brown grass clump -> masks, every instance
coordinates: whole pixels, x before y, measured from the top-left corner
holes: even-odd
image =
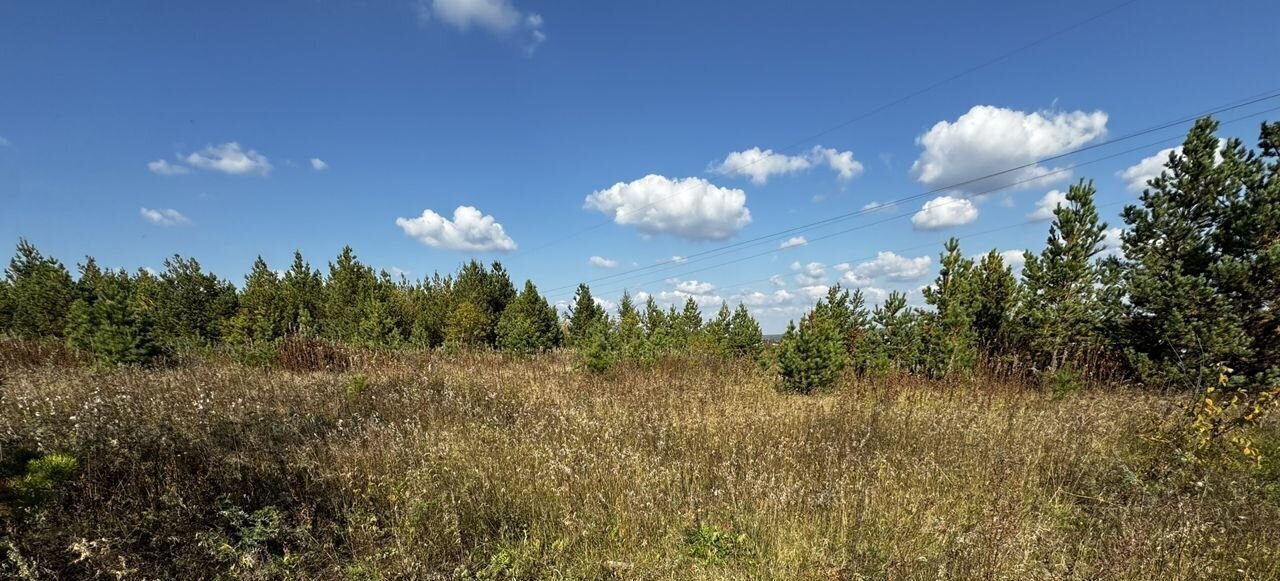
[[[1164,446],[1173,401],[1142,392],[1086,390],[1060,397],[1001,384],[943,385],[905,378],[872,385],[847,381],[834,391],[814,396],[782,396],[755,365],[722,363],[615,370],[603,377],[582,373],[571,355],[554,354],[527,359],[488,353],[421,353],[356,359],[341,373],[294,372],[209,363],[168,370],[12,369],[0,385],[0,443],[4,454],[75,456],[75,476],[44,502],[18,508],[6,522],[0,549],[0,577],[428,579],[624,578],[633,579],[1167,579],[1280,578],[1280,492],[1271,455],[1279,452],[1274,424],[1254,440],[1265,457],[1261,468],[1237,465],[1182,470]]]

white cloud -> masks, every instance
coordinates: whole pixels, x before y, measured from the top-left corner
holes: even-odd
[[[464,251],[508,251],[516,249],[516,244],[505,232],[501,224],[496,222],[492,215],[484,215],[476,208],[469,206],[460,206],[455,209],[452,222],[429,209],[424,210],[420,217],[410,219],[404,218],[397,218],[395,223],[407,234],[424,244],[432,247]]]
[[[1015,276],[1020,276],[1025,263],[1025,250],[1019,249],[1004,250],[1000,254],[1005,264],[1011,268],[1012,272]]]
[[[152,209],[144,207],[140,209],[140,215],[148,221],[154,224],[165,226],[170,226],[186,224],[191,221],[178,211],[174,209]]]
[[[913,227],[919,230],[935,230],[968,224],[976,220],[978,216],[978,210],[971,201],[965,198],[959,198],[944,194],[925,203],[920,211],[913,215],[912,220]]]
[[[818,262],[810,262],[806,264],[802,264],[794,261],[790,268],[797,273],[793,277],[799,285],[806,286],[810,286],[822,284],[826,279],[825,264]]]
[[[148,163],[148,167],[151,172],[161,175],[179,175],[189,173],[190,169],[182,165],[172,164],[165,160],[159,159]]]
[[[407,278],[411,274],[409,271],[402,269],[398,267],[393,266],[386,269],[387,273],[395,279],[399,279],[403,277]]]
[[[782,287],[786,286],[786,282],[784,276],[775,274],[769,278],[769,282],[773,285],[777,287]]]
[[[669,262],[677,264],[681,264],[687,262],[687,258],[677,255],[670,257]]]
[[[821,165],[825,165],[837,172],[841,180],[850,180],[863,172],[863,165],[854,158],[851,151],[839,151],[835,149],[816,146],[801,155],[791,156],[768,149],[762,150],[758,147],[738,152],[730,152],[721,163],[712,166],[709,170],[721,175],[749,177],[754,184],[766,184],[770,175],[781,175],[795,173]]]
[[[752,220],[746,205],[746,195],[744,190],[720,187],[700,178],[689,178],[674,180],[658,175],[652,174],[628,183],[619,182],[607,189],[594,192],[586,197],[584,208],[597,210],[612,217],[616,223],[623,225],[635,225],[645,234],[664,234],[696,240],[722,240],[731,237]]]
[[[1127,189],[1134,192],[1142,192],[1147,186],[1148,181],[1160,176],[1163,172],[1171,154],[1182,156],[1182,146],[1169,148],[1163,149],[1151,156],[1144,158],[1136,164],[1118,172],[1118,176],[1126,182]],[[1220,139],[1218,149],[1215,153],[1215,163],[1222,163],[1221,149],[1226,145],[1226,139]]]
[[[714,284],[708,282],[693,280],[681,280],[673,278],[666,281],[671,284],[675,290],[681,292],[693,295],[704,295],[714,292],[716,288]]]
[[[948,187],[973,180],[955,188],[968,193],[981,193],[1017,182],[1024,182],[1010,188],[1019,189],[1041,186],[1069,178],[1070,171],[1047,175],[1058,170],[1037,164],[989,178],[984,176],[1032,163],[1039,159],[1064,153],[1088,143],[1105,135],[1108,116],[1103,111],[1085,112],[1024,112],[979,104],[953,122],[940,121],[916,140],[923,150],[912,166],[911,173],[920,182],[933,187]]]
[[[1036,204],[1035,210],[1027,215],[1027,218],[1032,221],[1047,221],[1055,218],[1054,212],[1059,205],[1064,205],[1067,203],[1066,194],[1058,190],[1051,190],[1044,195]]]
[[[863,206],[861,209],[863,212],[870,213],[893,210],[897,207],[893,202],[883,203],[876,201],[871,201]]]
[[[847,264],[838,265],[845,267],[844,279],[850,283],[861,284],[870,280],[880,279],[896,281],[906,281],[915,280],[927,275],[933,262],[928,255],[914,258],[901,256],[891,251],[883,251],[878,253],[875,259],[860,263],[855,267],[849,268]]]
[[[787,291],[780,289],[768,294],[756,291],[747,291],[732,298],[736,302],[740,302],[750,307],[775,306],[784,305],[790,303],[796,296]]]
[[[1123,230],[1118,227],[1108,228],[1104,233],[1104,237],[1101,243],[1102,249],[1099,255],[1103,257],[1110,256],[1119,256],[1123,254],[1123,240],[1122,238]]]
[[[589,265],[605,268],[614,268],[618,266],[618,261],[605,258],[598,256],[591,256],[588,260]]]
[[[799,292],[810,300],[814,300],[825,297],[829,289],[828,285],[818,284],[799,287]]]
[[[871,286],[864,286],[859,287],[868,304],[876,304],[881,303],[887,298],[890,293],[889,289]]]
[[[533,12],[523,13],[508,0],[418,0],[417,10],[420,20],[425,22],[435,18],[464,32],[474,27],[481,28],[495,34],[509,34],[519,29],[527,30],[531,38],[524,50],[532,54],[540,44],[546,40],[546,35],[543,31],[544,22],[541,15]]]
[[[310,158],[310,164],[314,170],[319,171],[325,170],[329,167],[327,163],[321,159],[317,158]]]
[[[786,249],[804,246],[807,245],[807,240],[802,236],[796,236],[798,237],[793,237],[781,243],[779,247],[781,249]]]
[[[266,157],[252,149],[244,151],[238,142],[229,142],[219,145],[210,145],[200,151],[191,153],[184,158],[187,164],[198,168],[223,172],[230,174],[254,174],[266,175],[271,171],[272,166]]]

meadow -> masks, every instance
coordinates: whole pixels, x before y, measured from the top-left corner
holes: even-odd
[[[601,375],[584,372],[580,358],[564,350],[527,358],[493,351],[351,351],[320,371],[244,365],[217,353],[184,359],[164,369],[5,364],[0,382],[0,444],[4,460],[2,577],[36,579],[84,578],[549,579],[1280,579],[1280,428],[1271,420],[1253,436],[1262,462],[1230,457],[1193,463],[1181,449],[1187,397],[1105,384],[1057,394],[1009,381],[980,377],[942,382],[902,375],[873,379],[846,374],[834,387],[807,396],[778,392],[776,376],[745,360],[662,359],[649,366],[622,364]]]

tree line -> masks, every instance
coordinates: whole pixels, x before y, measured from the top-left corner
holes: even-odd
[[[882,304],[869,311],[860,292],[833,288],[807,315],[787,328],[776,359],[785,387],[803,392],[829,384],[848,366],[861,373],[905,372],[936,377],[971,375],[979,363],[1032,375],[1052,385],[1071,386],[1082,372],[1103,370],[1154,386],[1198,389],[1211,384],[1224,372],[1243,388],[1268,388],[1280,384],[1280,123],[1262,123],[1257,149],[1247,148],[1240,139],[1218,141],[1218,123],[1205,117],[1192,127],[1181,149],[1171,153],[1161,175],[1149,181],[1138,202],[1124,208],[1121,253],[1105,253],[1104,240],[1108,225],[1098,216],[1093,183],[1083,180],[1069,188],[1065,201],[1056,208],[1045,247],[1038,254],[1026,250],[1020,279],[995,249],[978,259],[966,258],[954,237],[944,247],[936,280],[923,291],[929,309],[908,308],[904,294],[892,292]]]
[[[1227,368],[1236,382],[1257,387],[1280,382],[1280,125],[1263,122],[1256,149],[1235,138],[1219,142],[1217,121],[1199,120],[1137,202],[1124,208],[1121,252],[1103,252],[1107,224],[1099,217],[1091,181],[1072,184],[1055,214],[1044,249],[1027,253],[1020,277],[995,249],[976,259],[964,256],[955,238],[943,247],[938,276],[923,292],[928,308],[913,308],[899,291],[870,309],[860,291],[833,286],[811,311],[789,325],[777,347],[768,347],[746,307],[725,305],[708,321],[692,297],[681,308],[661,308],[651,296],[641,306],[625,293],[615,314],[607,313],[583,283],[564,319],[528,280],[518,292],[501,263],[469,262],[453,273],[410,282],[362,264],[348,246],[321,273],[296,252],[291,267],[280,275],[258,258],[240,288],[202,269],[197,260],[176,256],[165,261],[162,272],[105,270],[87,257],[74,278],[63,265],[22,240],[0,286],[0,335],[59,340],[106,363],[141,363],[189,346],[269,344],[289,336],[315,337],[363,346],[485,346],[524,354],[568,346],[582,351],[589,368],[600,371],[625,360],[644,361],[683,353],[755,358],[778,373],[783,388],[805,392],[828,385],[848,370],[868,376],[902,373],[941,378],[971,376],[982,367],[1028,374],[1052,384],[1071,385],[1079,374],[1102,370],[1156,386],[1202,387]]]

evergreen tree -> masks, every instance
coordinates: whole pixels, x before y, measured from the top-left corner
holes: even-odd
[[[435,273],[431,279],[423,280],[414,293],[414,325],[412,333],[416,343],[434,348],[445,343],[447,323],[453,308],[454,301],[452,276],[445,276]]]
[[[52,258],[43,256],[32,244],[23,239],[18,244],[16,253],[6,272],[9,330],[16,336],[28,338],[61,337],[66,327],[66,317],[71,305],[77,299],[77,292],[70,275],[62,263]]]
[[[1100,272],[1094,258],[1101,251],[1107,225],[1100,220],[1093,199],[1095,192],[1092,183],[1082,180],[1068,188],[1065,202],[1057,207],[1046,246],[1038,257],[1027,251],[1024,269],[1024,299],[1022,331],[1028,335],[1027,343],[1037,361],[1051,371],[1085,353],[1100,348],[1100,342],[1094,332],[1098,327],[1099,308],[1096,285],[1100,282]]]
[[[796,325],[790,322],[778,346],[778,364],[782,390],[806,394],[830,386],[837,380],[848,361],[843,342],[835,325],[831,320],[819,317],[811,311]]]
[[[300,251],[295,251],[293,262],[289,270],[285,273],[281,282],[281,297],[286,313],[284,332],[310,336],[320,333],[319,325],[322,318],[322,306],[324,302],[324,281],[319,271],[314,269],[304,260]]]
[[[374,295],[377,282],[373,269],[361,263],[350,246],[345,246],[335,261],[329,264],[329,276],[324,285],[323,318],[321,326],[328,337],[341,341],[349,341],[358,338],[360,325],[365,320],[365,311]]]
[[[487,344],[489,330],[493,325],[487,309],[470,301],[460,301],[449,315],[446,327],[446,342],[453,345],[477,346]]]
[[[949,239],[940,258],[940,272],[933,285],[924,289],[925,301],[936,309],[927,317],[926,336],[929,356],[928,369],[931,374],[938,377],[971,371],[977,359],[977,336],[974,325],[976,302],[972,260],[964,258],[960,250],[958,240],[954,237]]]
[[[829,287],[825,300],[819,302],[815,308],[815,314],[832,322],[847,353],[852,357],[858,351],[858,344],[866,332],[869,322],[864,300],[861,290],[856,289],[851,293],[843,288],[838,283]]]
[[[973,317],[973,325],[979,342],[988,351],[1001,351],[1006,341],[1010,318],[1014,312],[1014,304],[1018,287],[1018,283],[1010,267],[1006,266],[1000,253],[993,249],[978,263],[974,272],[974,294],[976,302]]]
[[[607,324],[607,315],[602,307],[596,304],[589,288],[586,284],[580,284],[575,294],[574,302],[569,314],[567,332],[567,341],[570,346],[581,347],[585,345],[587,340],[596,329],[596,327]]]
[[[118,277],[107,281],[91,308],[90,320],[95,327],[90,340],[90,349],[98,361],[109,364],[139,365],[151,363],[161,352],[155,341],[152,322],[146,314],[138,312],[128,298],[127,277]]]
[[[751,317],[745,305],[739,303],[730,320],[728,341],[729,349],[735,356],[756,358],[763,348],[763,335],[760,327],[756,320]]]
[[[705,324],[698,336],[699,350],[710,355],[725,357],[731,355],[730,338],[732,319],[732,312],[727,303],[723,302],[715,317]]]
[[[170,345],[189,344],[206,345],[221,340],[221,331],[237,311],[237,296],[234,286],[211,273],[204,272],[197,260],[175,255],[164,262],[165,269],[160,276],[155,308],[157,330],[161,340]]]
[[[646,361],[650,358],[649,344],[646,338],[641,317],[629,293],[625,291],[619,304],[616,339],[617,348],[621,356],[627,359]]]
[[[917,312],[907,306],[905,295],[898,291],[892,291],[881,304],[874,309],[872,316],[873,329],[870,334],[868,361],[868,370],[880,374],[892,371],[913,372],[919,369],[923,341],[918,321],[919,317]]]
[[[501,316],[497,326],[498,345],[501,349],[521,353],[531,353],[550,350],[558,346],[561,341],[561,332],[557,315],[554,308],[545,298],[540,295],[532,282],[527,280],[521,293],[507,305]]]
[[[282,336],[290,325],[289,307],[285,297],[284,285],[275,272],[270,269],[264,259],[260,255],[245,278],[245,284],[240,296],[238,312],[230,323],[229,339],[234,342],[247,342],[270,341]]]

